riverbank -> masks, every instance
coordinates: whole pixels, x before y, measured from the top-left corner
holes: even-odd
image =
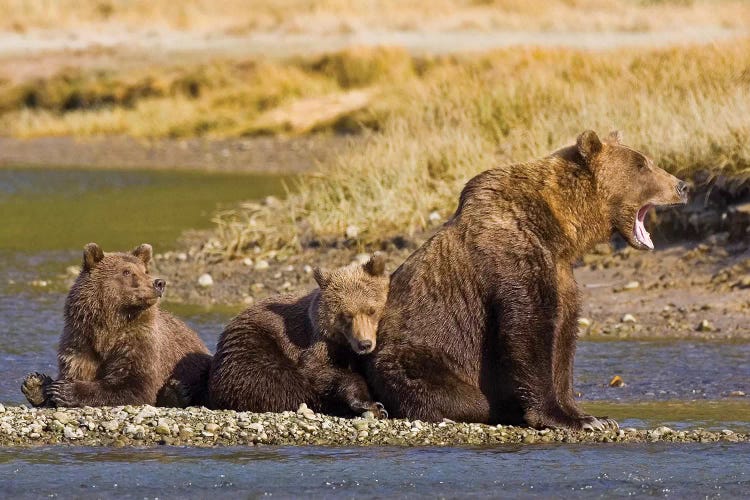
[[[384,446],[474,446],[508,444],[592,443],[642,443],[665,442],[673,443],[750,442],[750,434],[727,429],[712,431],[700,429],[676,430],[663,426],[646,430],[630,428],[597,432],[574,432],[549,429],[539,430],[509,426],[493,426],[450,422],[432,423],[402,420],[377,420],[370,418],[343,419],[315,413],[303,406],[296,412],[258,414],[246,412],[214,411],[203,408],[174,409],[131,406],[108,408],[54,409],[28,409],[24,407],[4,407],[0,405],[0,446],[34,446],[56,444],[83,446],[144,446],[165,445],[205,447],[243,445]]]
[[[318,134],[298,137],[257,137],[226,139],[193,138],[177,139],[139,139],[123,136],[84,138],[64,137],[48,137],[25,139],[0,137],[0,167],[90,168],[103,169],[193,170],[209,172],[263,173],[292,174],[309,171],[337,155],[351,142],[358,138],[331,134]]]

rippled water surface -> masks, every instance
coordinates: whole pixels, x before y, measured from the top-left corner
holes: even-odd
[[[22,496],[167,498],[188,497],[362,497],[397,496],[420,497],[608,497],[615,496],[722,497],[745,496],[750,489],[750,445],[714,444],[665,445],[534,446],[487,449],[431,449],[251,448],[199,449],[166,447],[155,449],[94,449],[67,447],[32,449],[0,449],[0,497]],[[83,243],[94,240],[108,249],[130,248],[146,240],[159,250],[170,248],[183,229],[210,226],[210,214],[221,205],[280,191],[279,178],[174,173],[19,170],[0,170],[0,324],[0,404],[22,404],[19,386],[27,371],[56,372],[55,351],[61,327],[65,290],[59,278],[71,264],[77,264]],[[623,426],[646,427],[668,425],[675,428],[750,429],[750,401],[728,396],[735,390],[750,394],[750,343],[613,341],[579,343],[574,384],[584,405],[593,413],[614,416]],[[213,347],[224,324],[235,312],[168,305]],[[615,373],[625,379],[626,387],[610,389],[606,384]],[[49,286],[32,285],[35,280],[52,280]]]
[[[355,498],[401,497],[422,498],[512,497],[517,498],[600,498],[638,496],[653,496],[679,498],[728,498],[745,496],[750,486],[750,455],[747,445],[727,444],[669,446],[665,444],[636,445],[496,447],[492,449],[438,448],[410,449],[386,448],[269,448],[106,450],[81,448],[58,448],[0,451],[0,487],[7,496],[112,497],[211,498],[306,497]]]

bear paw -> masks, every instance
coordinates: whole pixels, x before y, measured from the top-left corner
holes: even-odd
[[[156,401],[156,406],[162,407],[185,408],[191,405],[192,401],[191,392],[187,386],[177,379],[171,378],[165,384],[158,393]]]
[[[53,379],[45,374],[34,372],[27,375],[22,384],[21,391],[32,406],[37,407],[45,406],[47,402],[47,398],[45,395],[46,388],[53,383]]]
[[[48,403],[57,407],[72,407],[77,406],[74,390],[74,382],[70,380],[58,380],[48,385],[45,391]]]

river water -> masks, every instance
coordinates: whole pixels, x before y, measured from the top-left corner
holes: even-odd
[[[108,450],[66,447],[21,450],[0,448],[0,496],[112,497],[299,496],[353,497],[402,496],[416,497],[551,496],[654,496],[689,497],[742,496],[750,485],[750,446],[722,443],[693,445],[561,445],[475,449],[457,448],[435,449],[250,448],[204,449],[176,448]],[[109,250],[123,250],[147,241],[159,252],[172,248],[183,229],[209,227],[211,212],[240,200],[281,193],[282,179],[272,177],[171,172],[102,172],[79,170],[9,169],[0,171],[0,325],[0,404],[23,404],[19,386],[27,371],[55,372],[55,349],[62,323],[62,308],[66,290],[59,285],[39,283],[65,273],[65,268],[78,263],[82,246],[92,240]],[[647,427],[666,425],[675,428],[750,429],[750,401],[729,397],[734,390],[750,394],[750,342],[581,342],[576,360],[575,387],[588,410],[618,418],[622,426]],[[197,330],[211,348],[225,323],[237,311],[213,310],[165,304]],[[607,382],[615,374],[625,379],[625,387],[609,389]]]

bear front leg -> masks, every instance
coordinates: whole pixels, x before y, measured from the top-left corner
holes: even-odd
[[[560,386],[567,390],[568,381],[559,382],[560,376],[567,377],[567,370],[563,373],[556,372],[558,360],[572,364],[574,344],[559,341],[557,325],[561,312],[560,298],[554,279],[543,279],[538,272],[536,281],[528,282],[528,276],[515,282],[514,292],[511,300],[502,300],[498,322],[510,358],[511,374],[524,411],[524,419],[529,426],[537,428],[549,427],[576,430],[601,430],[605,427],[597,418],[568,409],[558,397]]]
[[[64,379],[58,380],[50,384],[45,391],[45,396],[52,405],[60,407],[109,406],[148,404],[155,404],[158,389],[149,373],[138,359],[134,359],[126,354],[113,354],[102,366],[101,371],[103,376],[99,379],[92,381],[87,381]]]
[[[583,418],[594,419],[591,426],[596,429],[618,429],[619,426],[616,421],[607,417],[594,417],[585,413],[575,401],[573,387],[574,361],[578,331],[578,319],[580,312],[580,299],[577,284],[574,278],[572,268],[566,266],[558,272],[559,311],[555,335],[555,346],[553,352],[553,373],[555,392],[564,409],[570,414]]]
[[[342,370],[336,370],[337,372],[333,378],[332,386],[326,398],[327,402],[326,406],[330,407],[332,413],[343,413],[359,415],[367,411],[371,411],[377,419],[387,419],[389,414],[382,403],[373,401],[370,391],[364,378],[359,374]]]

